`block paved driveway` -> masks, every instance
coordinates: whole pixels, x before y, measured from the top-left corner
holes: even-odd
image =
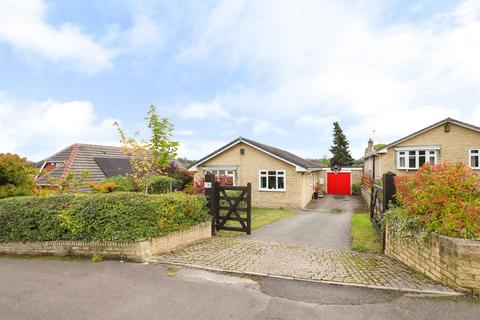
[[[313,211],[303,211],[294,216],[282,220],[260,229],[253,230],[252,235],[235,238],[216,237],[176,251],[166,255],[151,258],[149,262],[198,268],[208,270],[310,281],[416,292],[454,294],[454,291],[431,281],[423,275],[415,273],[401,263],[382,254],[372,254],[350,251],[350,232],[351,218],[354,208],[360,205],[360,201],[353,197],[337,197],[329,196],[312,203],[308,209]]]

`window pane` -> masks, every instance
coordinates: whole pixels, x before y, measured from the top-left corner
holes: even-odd
[[[399,152],[400,155],[405,155],[405,152]]]
[[[284,177],[282,176],[280,177],[278,177],[278,189],[283,189],[285,188],[284,183]]]
[[[435,164],[435,157],[434,156],[430,156],[429,159],[429,163],[434,164]]]
[[[261,177],[260,180],[261,184],[260,182],[260,188],[262,189],[266,189],[267,187],[267,178],[265,177]]]
[[[414,156],[409,156],[409,163],[408,168],[415,168],[416,166],[416,157]]]
[[[260,171],[261,176],[262,175],[266,175],[267,173],[267,171]]]
[[[419,167],[421,167],[424,163],[425,165],[426,159],[426,158],[423,154],[423,156],[419,156]]]
[[[268,189],[276,189],[276,176],[269,176],[268,179]]]
[[[399,167],[404,168],[405,168],[405,157],[400,157],[399,160],[400,164],[399,162]]]
[[[479,167],[479,156],[472,156],[471,159],[471,166],[474,167]]]
[[[277,175],[284,175],[284,171],[279,171],[278,170]]]
[[[276,171],[268,171],[268,175],[276,175]]]
[[[414,151],[409,151],[409,155],[411,156],[415,156],[416,154],[416,152]]]
[[[425,155],[426,151],[419,151],[419,155]]]
[[[474,154],[478,154],[479,152],[478,148],[477,150],[471,150],[471,153]]]

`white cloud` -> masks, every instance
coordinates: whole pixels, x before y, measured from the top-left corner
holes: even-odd
[[[0,2],[0,41],[4,41],[11,44],[17,49],[26,53],[34,53],[54,62],[64,62],[73,63],[76,69],[90,73],[94,73],[100,70],[111,67],[111,61],[112,57],[110,52],[95,41],[92,36],[85,32],[75,25],[67,23],[59,26],[55,26],[48,24],[45,20],[45,16],[47,9],[47,5],[41,0],[26,0],[22,1],[12,0],[4,0]]]
[[[185,141],[181,140],[178,152],[179,157],[185,157],[191,159],[198,160],[225,145],[226,143],[225,141],[217,140],[193,140]]]
[[[192,103],[184,107],[180,112],[180,116],[185,118],[196,119],[201,119],[209,117],[216,118],[228,118],[229,114],[224,108],[220,102],[216,101],[207,102],[206,103],[198,102]]]
[[[175,133],[175,135],[186,136],[190,136],[194,134],[194,131],[190,130],[176,130]]]
[[[288,135],[287,131],[281,128],[279,128],[273,125],[271,121],[261,120],[256,120],[254,123],[253,128],[253,132],[256,134],[269,134],[269,133],[281,135]]]
[[[72,101],[64,102],[49,100],[41,102],[23,103],[9,101],[5,98],[0,97],[0,126],[2,130],[0,137],[0,153],[18,153],[32,160],[40,160],[64,147],[75,143],[114,144],[118,144],[118,136],[112,124],[114,119],[98,119],[92,104],[86,101]]]
[[[224,1],[220,2],[206,17],[199,17],[191,45],[178,55],[179,61],[186,63],[210,63],[221,68],[238,69],[248,76],[242,83],[242,91],[235,88],[217,98],[226,106],[242,110],[252,118],[268,118],[270,123],[260,123],[256,131],[265,132],[279,121],[297,120],[297,129],[301,123],[315,127],[316,121],[332,115],[337,118],[349,137],[356,157],[360,156],[373,129],[384,143],[401,137],[447,116],[456,117],[468,122],[475,119],[473,110],[480,104],[480,36],[480,1],[467,0],[443,12],[435,12],[426,18],[394,23],[383,20],[384,10],[390,9],[387,4],[378,2],[325,1],[309,0],[294,2],[286,0],[244,1]],[[307,114],[314,114],[316,119],[300,118]],[[418,11],[424,8],[416,6],[412,11]]]

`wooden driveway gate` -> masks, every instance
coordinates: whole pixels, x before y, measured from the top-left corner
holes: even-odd
[[[206,176],[205,181],[205,193],[208,198],[208,205],[210,214],[214,220],[214,227],[215,231],[224,230],[244,232],[249,235],[251,234],[251,184],[249,183],[245,186],[223,186],[214,181],[212,182],[206,181],[211,179]]]

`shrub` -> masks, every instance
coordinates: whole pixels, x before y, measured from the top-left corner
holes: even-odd
[[[182,182],[178,180],[177,179],[166,176],[155,176],[150,179],[149,184],[148,192],[154,194],[158,194],[171,192],[173,189],[173,185],[177,184]]]
[[[122,176],[116,176],[114,177],[108,178],[103,181],[106,182],[110,182],[114,183],[118,186],[117,187],[114,191],[115,192],[127,192],[136,191],[133,183],[128,177]]]
[[[361,184],[352,184],[352,195],[356,196],[360,196],[361,194]]]
[[[109,193],[115,191],[117,188],[118,190],[118,185],[113,182],[103,182],[101,183],[88,183],[88,186],[94,191],[102,193]]]
[[[19,197],[0,200],[0,242],[28,241],[66,240],[105,241],[110,240],[119,241],[144,240],[167,234],[174,231],[181,230],[210,219],[207,213],[203,197],[186,195],[179,192],[160,195],[146,195],[142,193],[122,193],[118,192],[106,194],[68,194],[40,197]]]
[[[480,183],[478,175],[470,168],[460,163],[455,164],[425,165],[412,177],[396,177],[397,198],[402,208],[394,208],[387,214],[386,219],[395,224],[395,229],[399,224],[404,226],[404,230],[410,229],[415,233],[425,233],[434,232],[448,236],[475,239],[480,238]]]
[[[194,182],[193,187],[195,193],[198,194],[204,194],[205,192],[205,180],[202,178]]]

